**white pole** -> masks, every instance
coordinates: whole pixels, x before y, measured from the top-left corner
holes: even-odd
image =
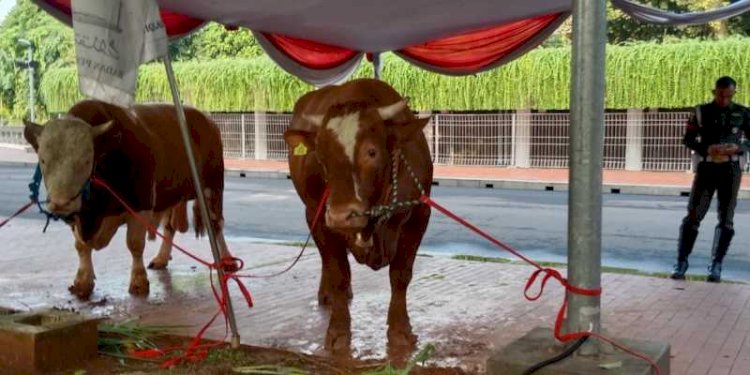
[[[167,53],[163,59],[171,92],[175,106],[182,137],[192,176],[196,192],[196,199],[199,205],[204,225],[207,231],[215,264],[220,264],[221,260],[221,256],[214,232],[212,227],[203,189],[196,164],[194,153],[185,115],[171,63],[169,53]],[[240,337],[238,333],[231,297],[227,291],[226,299],[227,303],[227,315],[232,335],[231,340],[231,344],[232,348],[239,348],[240,342]],[[217,267],[217,273],[220,280],[223,279],[223,271],[221,267]]]

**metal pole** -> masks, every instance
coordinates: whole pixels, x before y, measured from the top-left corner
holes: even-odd
[[[33,49],[30,45],[27,49],[27,53],[28,57],[27,59],[29,76],[29,97],[30,113],[30,117],[31,121],[35,121],[35,105],[34,72],[35,70],[32,63],[33,57]]]
[[[573,12],[572,78],[570,95],[571,103],[569,201],[568,222],[568,278],[572,285],[585,288],[599,288],[601,281],[601,254],[602,168],[603,148],[606,26],[606,0],[574,0]],[[567,314],[567,330],[600,332],[600,298],[571,294]],[[600,348],[597,341],[589,340],[580,350],[581,355],[597,355]]]
[[[372,61],[374,73],[374,78],[378,80],[380,80],[382,75],[382,69],[380,57],[380,53],[376,52],[372,52],[373,59]]]
[[[214,260],[217,265],[221,262],[221,256],[213,228],[211,224],[203,189],[194,157],[190,133],[188,129],[184,111],[177,86],[177,84],[171,64],[169,53],[167,53],[163,59],[176,111],[177,116],[181,131],[182,138],[189,164],[196,192],[196,197],[208,236]],[[232,348],[239,348],[240,342],[240,337],[238,333],[231,297],[227,291],[226,299],[227,303],[227,314],[230,327],[232,333],[231,344]],[[217,270],[218,277],[222,280],[224,272],[219,266]]]

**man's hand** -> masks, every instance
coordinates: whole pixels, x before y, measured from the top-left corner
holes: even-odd
[[[725,144],[723,148],[722,149],[722,153],[725,155],[732,155],[736,154],[739,150],[739,146],[737,144],[731,143],[729,144]]]
[[[736,154],[739,149],[738,145],[731,143],[726,144],[714,144],[709,146],[707,151],[710,156],[713,162],[718,163],[728,162],[730,160],[730,156]]]
[[[719,151],[722,146],[719,144],[713,144],[709,146],[707,150],[708,155],[713,156],[711,157],[717,156],[719,155]]]

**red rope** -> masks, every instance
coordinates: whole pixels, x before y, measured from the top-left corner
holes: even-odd
[[[9,217],[0,222],[0,228],[1,228],[6,225],[9,221],[18,216],[25,211],[35,204],[35,202],[34,201],[30,201],[22,207]]]
[[[595,297],[601,296],[602,288],[592,289],[574,286],[555,269],[541,266],[536,262],[525,256],[511,246],[493,237],[476,226],[440,205],[424,194],[420,199],[424,203],[436,209],[450,218],[458,222],[497,246],[509,252],[537,269],[529,277],[524,289],[524,297],[531,302],[540,298],[544,291],[547,281],[551,278],[557,280],[569,292],[574,294]],[[562,328],[568,303],[568,293],[566,293],[563,303],[556,317],[554,327],[554,335],[557,340],[565,342],[585,337],[594,337],[610,344],[629,354],[648,362],[654,369],[656,374],[661,374],[658,365],[650,358],[645,355],[629,349],[602,335],[594,332],[573,332],[562,334]],[[535,295],[530,295],[529,291],[541,273],[545,274],[541,281],[539,292]]]
[[[241,278],[268,278],[275,277],[284,273],[290,270],[299,260],[303,256],[304,251],[308,244],[314,230],[319,220],[331,191],[330,187],[326,187],[320,202],[319,203],[312,223],[310,227],[310,232],[303,246],[301,251],[291,264],[285,269],[275,273],[265,275],[245,274],[235,274],[236,277]]]
[[[252,297],[249,290],[239,278],[257,278],[278,276],[291,269],[301,257],[304,251],[304,247],[292,264],[282,271],[269,275],[236,274],[238,270],[244,269],[244,261],[236,257],[225,257],[218,263],[211,263],[202,259],[175,243],[167,239],[163,234],[159,232],[154,224],[134,210],[117,192],[101,179],[92,176],[91,182],[107,190],[124,208],[150,232],[155,234],[192,259],[209,268],[209,276],[210,284],[214,298],[219,306],[219,310],[212,317],[198,332],[186,349],[184,354],[168,359],[162,363],[162,368],[168,368],[185,361],[202,361],[208,354],[208,349],[223,345],[228,335],[228,282],[231,280],[235,281],[249,308],[253,307]],[[223,314],[225,322],[225,335],[222,342],[200,345],[203,335],[219,316]],[[131,355],[142,358],[151,358],[163,356],[169,353],[177,351],[181,348],[170,348],[166,349],[149,349],[132,351]],[[310,231],[314,229],[330,193],[330,189],[327,187],[319,204]],[[218,292],[213,280],[213,270],[221,268],[224,273],[219,281],[221,293]]]

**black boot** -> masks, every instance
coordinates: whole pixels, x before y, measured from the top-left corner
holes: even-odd
[[[720,282],[721,278],[722,262],[727,252],[734,234],[734,229],[720,226],[716,226],[712,250],[712,264],[709,266],[707,280],[709,282]]]
[[[718,283],[721,281],[721,276],[722,262],[714,260],[711,265],[708,270],[707,282],[711,282]]]
[[[691,253],[698,235],[698,226],[684,219],[680,229],[680,234],[678,242],[678,256],[677,263],[674,267],[674,271],[670,277],[677,280],[684,280],[686,272],[689,266],[688,261],[688,257]]]
[[[684,280],[686,272],[689,266],[688,262],[687,260],[679,261],[678,259],[678,263],[674,266],[674,270],[670,277],[673,279],[678,280]]]

